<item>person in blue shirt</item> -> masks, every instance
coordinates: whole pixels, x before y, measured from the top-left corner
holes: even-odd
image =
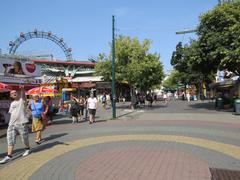
[[[32,132],[36,132],[36,134],[35,143],[40,144],[40,142],[42,139],[42,133],[41,133],[44,127],[43,125],[42,118],[43,113],[47,114],[44,111],[44,107],[43,100],[39,98],[39,95],[34,95],[30,105],[32,113],[33,120],[32,123]]]

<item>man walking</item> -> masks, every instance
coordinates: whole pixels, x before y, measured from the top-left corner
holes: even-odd
[[[9,123],[7,131],[7,144],[8,142],[7,155],[0,162],[0,164],[6,163],[10,161],[12,159],[12,155],[15,143],[16,143],[16,137],[18,132],[21,135],[22,141],[24,144],[26,149],[22,156],[26,156],[30,154],[30,149],[28,135],[28,128],[27,124],[28,122],[28,118],[26,117],[25,98],[25,93],[23,87],[19,88],[22,91],[18,92],[14,90],[10,92],[10,96],[13,100],[13,101],[10,106],[9,113],[11,114]]]
[[[87,106],[89,113],[89,123],[91,124],[95,122],[95,116],[97,107],[98,101],[96,97],[95,98],[93,93],[91,93],[90,96],[87,101]]]

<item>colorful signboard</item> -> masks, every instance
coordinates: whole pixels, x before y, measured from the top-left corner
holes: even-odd
[[[10,83],[33,84],[40,84],[41,82],[41,80],[35,78],[41,76],[41,68],[40,66],[35,64],[29,60],[27,59],[22,59],[20,60],[12,58],[4,57],[0,57],[0,82]]]

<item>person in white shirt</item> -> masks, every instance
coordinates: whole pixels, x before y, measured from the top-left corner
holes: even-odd
[[[9,123],[7,131],[7,144],[8,142],[7,155],[0,162],[0,164],[6,163],[10,161],[12,159],[12,155],[14,147],[15,142],[16,144],[16,137],[18,132],[21,136],[22,141],[24,144],[26,149],[22,156],[26,156],[30,154],[30,150],[28,134],[28,129],[27,122],[28,124],[28,119],[26,116],[25,97],[25,93],[23,87],[21,87],[21,93],[19,93],[15,90],[14,90],[10,92],[10,96],[13,100],[13,101],[10,106],[9,113],[11,114]]]
[[[187,101],[190,101],[191,96],[189,92],[187,92],[186,97],[187,97]]]
[[[95,118],[96,110],[98,105],[98,101],[96,97],[95,98],[93,93],[91,93],[90,96],[87,101],[87,107],[89,114],[89,122],[91,125],[94,121],[95,123]]]

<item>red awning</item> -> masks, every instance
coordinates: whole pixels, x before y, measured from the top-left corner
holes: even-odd
[[[63,65],[83,65],[90,66],[94,67],[96,64],[97,63],[85,61],[65,61],[55,60],[57,61],[47,60],[40,59],[36,60],[38,59],[32,61],[35,63],[41,63],[48,64]]]
[[[24,88],[25,90],[29,90],[36,87],[39,87],[39,85],[25,85],[24,83]],[[7,84],[11,86],[13,90],[18,90],[21,85],[22,87],[22,84]]]
[[[2,83],[0,83],[0,92],[8,92],[12,90],[13,89],[10,85]]]

